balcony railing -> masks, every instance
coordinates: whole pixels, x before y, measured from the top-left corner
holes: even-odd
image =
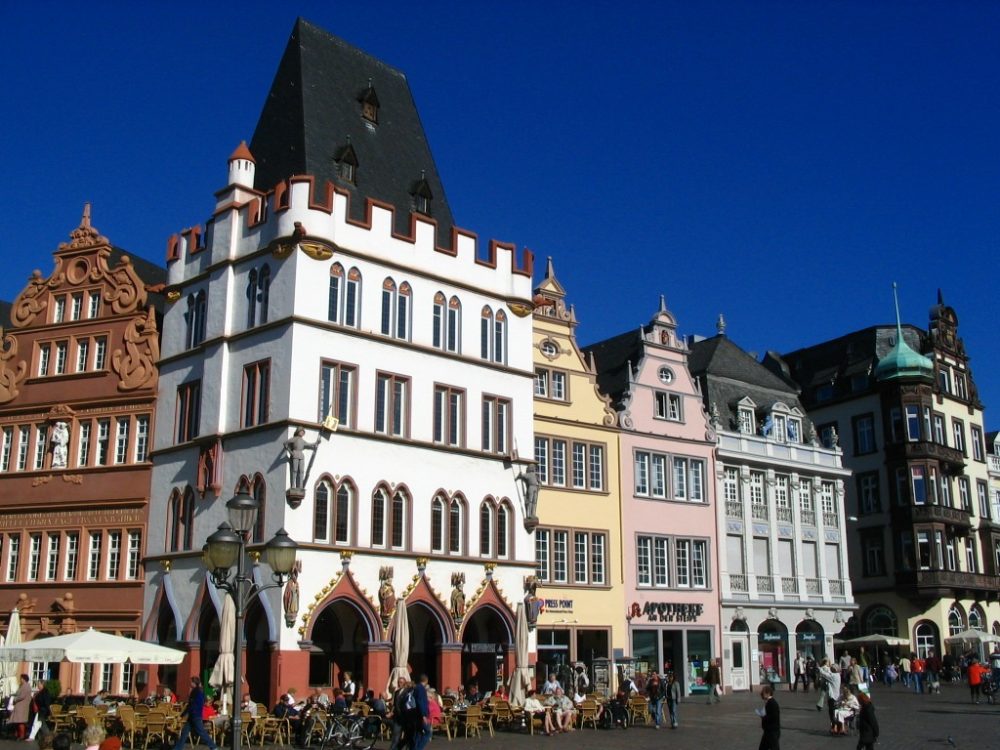
[[[747,576],[744,574],[729,574],[730,591],[735,592],[748,592],[748,585]]]
[[[774,593],[774,584],[773,577],[769,575],[757,575],[756,578],[757,589],[759,593]]]
[[[834,527],[834,528],[839,526],[839,518],[837,513],[823,512],[823,520],[824,526],[830,527]]]
[[[923,504],[915,505],[896,506],[895,512],[898,514],[909,515],[913,523],[943,523],[968,529],[971,525],[971,519],[970,512],[966,510],[938,504]]]
[[[769,520],[768,505],[758,504],[751,504],[752,514],[752,518],[755,520]]]
[[[820,579],[812,578],[807,578],[805,582],[806,584],[806,593],[809,595],[822,595],[822,590]]]
[[[843,580],[838,579],[828,579],[830,595],[843,596],[845,588]]]
[[[793,519],[792,509],[787,507],[779,507],[776,508],[776,517],[779,522],[784,522],[791,523]]]
[[[886,457],[890,462],[902,459],[915,460],[934,458],[948,465],[952,471],[958,472],[965,466],[966,458],[964,452],[948,446],[929,441],[909,441],[901,443],[886,445]]]
[[[794,577],[782,577],[782,592],[785,594],[798,594],[798,580]]]
[[[805,525],[816,526],[816,515],[815,511],[806,510],[802,510],[800,514],[802,523]]]
[[[743,507],[741,501],[736,501],[726,500],[726,508],[727,516],[731,518],[743,518]]]
[[[996,455],[990,454],[988,457],[988,468],[991,473],[996,473],[1000,474],[1000,455]]]
[[[897,584],[916,587],[918,590],[943,592],[950,597],[957,594],[956,590],[975,592],[980,595],[995,594],[1000,591],[1000,578],[989,575],[959,571],[931,570],[911,571],[897,571],[896,578]]]

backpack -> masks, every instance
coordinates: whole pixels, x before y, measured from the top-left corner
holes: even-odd
[[[417,705],[413,688],[407,688],[406,692],[403,699],[403,708],[406,713],[410,713],[417,710]]]

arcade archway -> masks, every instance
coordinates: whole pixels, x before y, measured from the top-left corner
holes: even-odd
[[[512,635],[508,621],[494,607],[487,606],[476,609],[464,627],[462,642],[462,677],[465,685],[475,682],[482,693],[493,691],[500,682],[506,682],[509,677],[507,673],[507,654],[512,644]]]
[[[339,686],[345,672],[350,672],[355,681],[367,685],[368,679],[364,672],[364,659],[368,644],[372,639],[367,623],[352,603],[345,599],[338,599],[329,604],[316,618],[312,631],[312,644],[309,662],[309,684],[313,686]]]

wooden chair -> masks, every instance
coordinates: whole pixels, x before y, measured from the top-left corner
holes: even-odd
[[[579,727],[582,729],[586,727],[589,722],[593,729],[597,729],[598,711],[598,705],[595,700],[587,699],[580,704],[578,714]]]
[[[535,732],[536,725],[543,734],[545,731],[545,716],[547,712],[542,712],[532,713],[524,712],[525,722],[528,726],[529,732],[532,736]]]
[[[306,746],[314,744],[321,745],[325,737],[329,722],[327,716],[323,711],[315,710],[311,715],[303,738]]]
[[[631,724],[636,725],[641,719],[644,725],[648,725],[652,719],[649,709],[649,704],[647,699],[642,696],[632,696],[628,702],[628,707],[631,717]]]
[[[484,717],[480,706],[470,706],[466,711],[464,717],[464,723],[465,737],[469,738],[473,733],[476,737],[481,738],[481,729],[488,724]]]
[[[493,704],[493,721],[498,728],[503,727],[510,729],[514,723],[515,715],[508,700],[496,700]]]
[[[162,744],[168,743],[169,730],[167,717],[162,713],[151,713],[146,718],[146,724],[143,739],[143,749],[148,750],[151,741],[154,741],[154,747],[158,746],[157,743]]]
[[[254,733],[261,747],[268,741],[272,744],[283,745],[288,743],[290,732],[290,725],[287,719],[270,716],[266,716],[257,720]]]
[[[134,707],[134,711],[137,716],[143,715],[141,716],[147,715],[151,711],[151,707],[147,704],[143,703],[139,703]]]
[[[135,710],[132,706],[126,705],[120,705],[118,708],[118,717],[121,727],[121,737],[124,745],[126,742],[129,747],[135,747],[136,719]]]
[[[443,733],[450,742],[453,738],[453,734],[457,734],[457,719],[451,711],[442,711],[440,722],[432,726],[432,733]]]

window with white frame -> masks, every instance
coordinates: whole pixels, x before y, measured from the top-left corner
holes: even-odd
[[[55,297],[53,320],[54,323],[64,323],[66,302],[65,297],[61,296]]]
[[[35,439],[33,468],[36,470],[42,469],[44,466],[46,452],[47,436],[47,426],[44,424],[38,424],[35,428]]]
[[[79,561],[79,534],[76,532],[68,532],[66,535],[66,553],[64,565],[64,576],[65,580],[70,581],[76,580]]]
[[[753,408],[748,406],[740,406],[738,409],[738,425],[740,433],[752,435],[756,433],[756,423],[755,412]]]
[[[114,464],[121,464],[126,462],[128,454],[130,417],[119,417],[116,421],[115,453]]]
[[[84,467],[88,465],[92,424],[90,421],[83,421],[79,423],[77,454],[77,467]]]
[[[435,385],[433,396],[433,442],[451,446],[463,446],[465,431],[465,390],[445,385]]]
[[[672,588],[708,588],[709,575],[708,564],[708,540],[664,536],[640,535],[637,539],[637,579],[639,587]]]
[[[139,579],[141,558],[141,531],[137,530],[130,530],[128,533],[128,543],[126,573],[127,580],[135,580]]]
[[[50,581],[56,580],[58,573],[58,567],[61,537],[59,533],[50,533],[48,535],[48,544],[46,562],[46,569],[45,580]]]
[[[703,460],[674,456],[673,461],[673,499],[678,500],[686,500],[690,502],[705,502],[704,487],[704,464]]]
[[[604,445],[575,441],[571,442],[561,439],[536,435],[535,442],[536,474],[541,484],[551,486],[569,486],[575,489],[589,491],[604,491],[604,463],[605,449]],[[567,460],[569,460],[569,471],[567,477]]]
[[[88,565],[87,580],[97,580],[100,575],[101,549],[102,547],[102,533],[98,531],[96,532],[90,532],[89,537]]]
[[[961,420],[953,420],[952,424],[953,428],[953,447],[960,452],[965,453],[966,449],[965,443],[964,424]]]
[[[958,477],[958,496],[960,507],[967,512],[971,513],[972,509],[971,498],[971,491],[968,477]]]
[[[109,532],[108,537],[107,571],[106,575],[108,580],[115,580],[119,579],[122,547],[122,532],[115,530]]]
[[[85,372],[87,369],[89,357],[89,339],[85,338],[81,338],[76,341],[77,350],[76,367],[75,372]]]
[[[811,483],[810,480],[802,479],[799,485],[799,504],[802,511],[811,512],[815,510]]]
[[[27,467],[27,461],[29,448],[30,428],[26,426],[20,426],[18,429],[18,447],[17,470],[24,471]]]
[[[553,530],[553,563],[552,567],[553,573],[553,583],[568,583],[568,578],[567,552],[568,544],[569,532],[564,530]]]
[[[96,337],[95,342],[94,370],[99,371],[105,369],[107,352],[107,341],[106,337]]]
[[[979,510],[981,518],[989,518],[988,484],[981,480],[977,480],[977,497],[979,505]]]
[[[83,293],[77,293],[72,295],[71,308],[71,320],[76,321],[80,320],[83,306]]]
[[[557,486],[566,486],[566,449],[567,445],[565,440],[553,439],[551,442],[551,465],[550,484]]]
[[[512,404],[510,399],[484,395],[482,402],[482,451],[503,455],[507,455],[510,438]]]
[[[565,372],[558,370],[552,370],[548,368],[536,367],[535,372],[535,386],[534,393],[536,397],[562,401],[568,400],[566,386],[567,380]]]
[[[835,487],[833,482],[822,481],[821,484],[821,490],[820,495],[822,512],[825,514],[833,514],[836,512],[835,495]]]
[[[681,421],[682,417],[681,402],[681,395],[659,391],[654,391],[654,397],[655,409],[654,416],[659,419],[663,419],[673,421]]]
[[[136,417],[136,435],[134,459],[136,463],[141,463],[147,461],[148,455],[150,418],[147,414]]]
[[[644,451],[636,451],[634,455],[634,480],[635,494],[640,497],[663,498],[693,502],[704,502],[706,498],[704,490],[705,462],[701,459],[679,456],[669,457],[661,454]],[[671,467],[670,487],[668,487],[667,467]]]
[[[968,391],[966,378],[964,374],[956,372],[954,376],[955,391],[955,395],[962,400],[969,400]]]
[[[970,439],[973,459],[981,462],[985,460],[984,453],[985,451],[982,428],[976,425],[970,425],[970,429],[971,435]]]
[[[356,398],[356,378],[357,368],[352,365],[329,361],[324,361],[321,365],[321,371],[318,421],[322,423],[329,415],[338,420],[341,426],[352,428],[355,426],[354,413],[354,406]]]
[[[344,269],[338,262],[331,267],[328,297],[328,321],[355,328],[360,327],[360,310],[361,284],[362,278],[358,269],[352,268],[345,273]]]
[[[101,297],[99,291],[90,291],[88,297],[88,318],[94,319],[100,316],[100,307]]]
[[[766,504],[765,493],[765,473],[757,471],[751,471],[749,478],[749,489],[751,504],[759,506]]]
[[[97,422],[97,434],[96,455],[95,464],[99,466],[103,466],[108,464],[109,456],[110,437],[111,423],[110,419],[99,419]]]
[[[37,373],[39,377],[46,377],[49,373],[51,350],[51,344],[39,344],[39,360]]]
[[[377,374],[376,395],[375,431],[382,434],[398,437],[405,437],[408,433],[409,397],[410,379],[398,375],[383,373]]]
[[[775,475],[774,491],[775,504],[777,508],[790,508],[789,489],[789,477],[786,475]]]
[[[19,563],[20,541],[20,534],[13,534],[7,536],[6,575],[5,577],[7,582],[13,582],[17,580],[17,575]]]
[[[548,529],[542,528],[536,528],[535,537],[536,577],[543,582],[550,582],[551,561],[550,560],[550,533]],[[1000,559],[1000,542],[998,542],[998,559]]]
[[[724,469],[723,490],[724,500],[728,503],[739,503],[739,469],[732,467],[727,467]]]
[[[33,533],[29,535],[29,551],[27,581],[38,581],[41,556],[42,538],[41,533]]]
[[[114,665],[109,663],[101,664],[101,671],[100,688],[101,690],[110,692],[112,690],[113,682],[113,671]]]
[[[933,414],[933,436],[934,442],[940,445],[947,445],[947,440],[944,417],[939,414]]]
[[[0,471],[7,472],[10,468],[10,462],[13,445],[13,427],[2,427],[2,436],[0,436],[0,464]]]

